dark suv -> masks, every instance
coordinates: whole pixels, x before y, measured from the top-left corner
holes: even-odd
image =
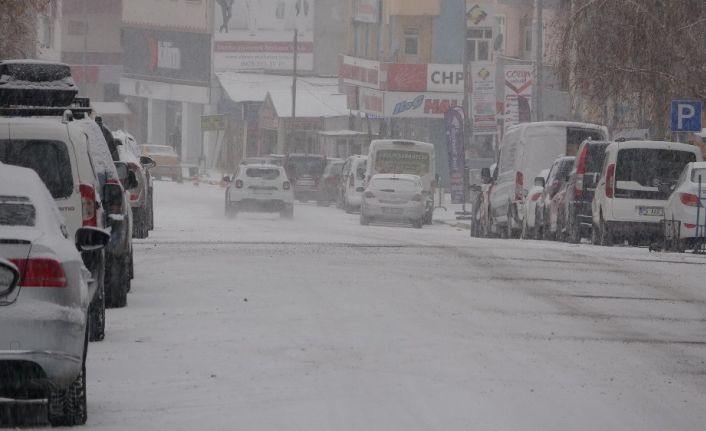
[[[575,173],[567,187],[567,193],[565,201],[564,219],[561,223],[565,230],[565,238],[572,243],[579,243],[582,238],[591,238],[592,230],[592,204],[597,184],[605,157],[605,150],[611,142],[586,140],[580,146],[577,152],[577,157]]]

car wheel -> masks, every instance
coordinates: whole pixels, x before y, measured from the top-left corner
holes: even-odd
[[[50,390],[48,398],[48,421],[53,426],[75,426],[84,425],[87,420],[87,391],[86,378],[85,351],[81,371],[77,377],[68,388],[62,389]],[[86,343],[85,349],[88,348]]]
[[[154,210],[153,193],[153,189],[150,189],[149,196],[149,224],[148,229],[150,230],[154,230]]]
[[[89,306],[88,314],[89,324],[89,341],[94,342],[98,342],[104,340],[105,336],[105,310],[106,306],[105,289],[105,278],[102,276],[100,281],[99,279],[97,288],[93,298]]]
[[[415,220],[413,221],[412,226],[416,229],[422,229],[423,227],[423,219],[419,218],[421,219]]]
[[[124,308],[127,304],[127,295],[130,285],[129,269],[117,264],[117,262],[110,262],[106,267],[106,274],[105,281],[106,289],[105,302],[107,308]]]
[[[135,208],[133,214],[134,214],[133,233],[133,238],[140,239],[144,239],[148,237],[148,232],[146,228],[147,222],[147,213],[145,208]]]
[[[600,237],[600,245],[605,246],[613,246],[613,236],[611,231],[609,227],[601,215],[600,220],[600,231],[599,229]]]
[[[134,279],[134,259],[132,250],[130,251],[129,260],[129,276],[131,280]]]

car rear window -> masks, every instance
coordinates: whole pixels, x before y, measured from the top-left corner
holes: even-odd
[[[19,196],[0,196],[0,225],[5,226],[34,226],[36,222],[36,209],[28,198]]]
[[[597,173],[601,172],[602,168],[605,158],[605,150],[609,144],[591,144],[588,148],[585,167],[585,173]]]
[[[32,169],[39,175],[54,199],[70,197],[73,191],[73,177],[69,153],[65,143],[60,141],[40,140],[0,140],[0,161],[6,164],[15,165]]]
[[[696,156],[692,152],[664,149],[633,148],[620,150],[617,157],[616,176],[616,197],[636,199],[656,199],[665,200],[669,197],[657,189],[662,184],[676,182],[687,164],[696,161]],[[628,188],[627,183],[637,184],[637,186]],[[653,189],[651,190],[637,189],[639,187]],[[619,183],[623,183],[621,188]]]
[[[706,168],[697,168],[692,171],[692,182],[698,183],[699,181],[699,177],[701,177],[701,180],[702,184],[706,184]]]
[[[390,192],[411,192],[420,189],[420,185],[416,182],[411,180],[405,179],[375,179],[371,181],[371,188],[374,190]]]
[[[249,178],[260,178],[268,180],[272,180],[276,179],[280,176],[280,172],[278,169],[264,168],[248,168],[246,171],[246,176]]]

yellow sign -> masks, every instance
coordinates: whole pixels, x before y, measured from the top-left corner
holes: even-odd
[[[226,121],[224,115],[212,115],[208,116],[201,116],[201,125],[202,131],[212,131],[225,130],[226,126]]]

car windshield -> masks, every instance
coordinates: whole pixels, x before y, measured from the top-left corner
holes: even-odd
[[[0,196],[0,226],[34,226],[36,221],[36,209],[29,199],[25,197],[15,196]]]
[[[382,179],[372,179],[370,188],[374,190],[388,192],[408,192],[421,191],[421,187],[418,182],[407,179]]]
[[[60,141],[38,140],[0,140],[0,162],[32,169],[36,171],[55,199],[68,197],[72,195],[74,185],[71,164],[68,151],[65,143]]]
[[[249,178],[261,178],[267,180],[272,180],[276,179],[280,176],[280,172],[278,169],[268,168],[248,168],[246,171],[246,176]]]

